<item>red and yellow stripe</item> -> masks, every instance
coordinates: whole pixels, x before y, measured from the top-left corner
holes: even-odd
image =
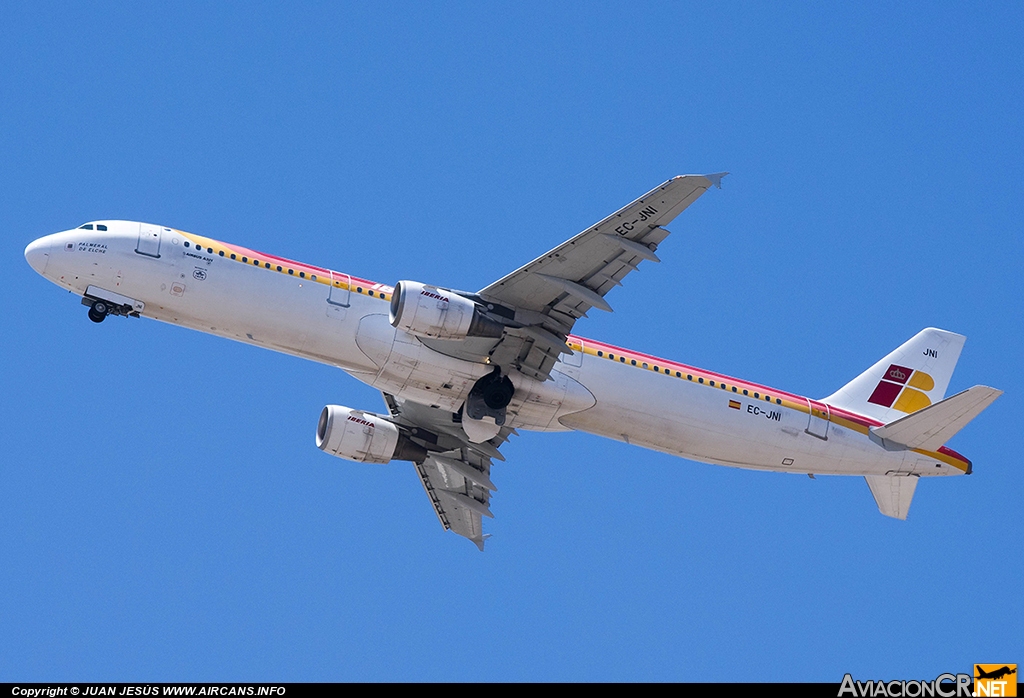
[[[872,426],[881,426],[882,423],[865,416],[819,402],[805,397],[687,365],[577,336],[569,335],[567,343],[573,350],[640,369],[658,373],[666,377],[683,380],[751,399],[767,402],[828,420],[838,425],[866,435]],[[324,268],[310,265],[177,230],[191,248],[226,259],[319,284],[344,288],[358,294],[390,301],[393,287]],[[959,453],[944,446],[935,451],[913,450],[917,453],[938,460],[967,473],[971,472],[971,462]]]
[[[303,263],[197,235],[176,230],[185,239],[186,249],[217,256],[242,264],[320,284],[349,290],[355,293],[390,301],[393,287],[328,269]]]
[[[882,426],[881,422],[862,415],[801,396],[725,375],[577,336],[569,336],[567,343],[572,349],[589,355],[660,374],[666,377],[683,380],[751,399],[770,403],[828,420],[835,424],[866,435],[872,426]],[[971,461],[955,451],[944,446],[935,451],[913,449],[915,453],[943,462],[967,473],[971,472]]]

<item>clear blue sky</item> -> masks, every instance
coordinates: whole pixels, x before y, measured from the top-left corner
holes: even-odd
[[[929,678],[979,662],[1024,662],[1022,635],[1022,402],[1022,6],[870,3],[831,6],[691,4],[403,4],[186,4],[5,2],[0,9],[0,247],[7,283],[0,377],[0,680],[840,680],[845,671],[859,678]],[[327,457],[313,446],[315,421],[326,402],[380,410],[380,396],[337,370],[147,320],[87,321],[84,306],[32,272],[21,253],[33,238],[99,218],[143,219],[391,283],[403,278],[475,290],[552,247],[672,175],[723,170],[733,174],[676,220],[657,265],[645,266],[610,299],[617,312],[580,322],[579,333],[812,396],[827,395],[926,325],[958,331],[969,337],[950,391],[987,383],[1007,393],[950,443],[976,464],[972,477],[922,482],[906,523],[881,517],[863,480],[757,473],[698,464],[580,434],[524,434],[504,448],[487,553],[441,529],[409,464],[359,465]]]

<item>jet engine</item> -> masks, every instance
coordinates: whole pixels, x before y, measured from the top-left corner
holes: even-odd
[[[319,419],[316,435],[316,446],[331,455],[358,462],[384,464],[394,460],[423,461],[427,455],[426,449],[405,436],[396,425],[377,415],[342,406],[330,405],[324,407]]]
[[[392,326],[418,336],[440,339],[464,339],[468,337],[485,337],[498,338],[502,336],[504,325],[489,316],[473,301],[449,290],[412,281],[401,281],[396,284],[391,301],[389,319]]]

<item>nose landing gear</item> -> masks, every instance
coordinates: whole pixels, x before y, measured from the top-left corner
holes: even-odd
[[[110,311],[110,307],[104,300],[95,300],[88,309],[88,318],[95,323],[99,323],[102,322]]]
[[[144,303],[131,298],[90,286],[81,300],[82,304],[88,307],[88,318],[95,323],[100,323],[109,315],[133,317],[139,317],[144,307]]]

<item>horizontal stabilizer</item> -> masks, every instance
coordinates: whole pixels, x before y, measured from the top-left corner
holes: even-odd
[[[910,475],[896,476],[881,475],[883,476],[864,476],[880,511],[883,515],[902,520],[906,519],[919,477]]]
[[[987,386],[976,386],[880,427],[873,427],[870,433],[890,444],[908,448],[935,451],[999,397],[1003,392]]]

